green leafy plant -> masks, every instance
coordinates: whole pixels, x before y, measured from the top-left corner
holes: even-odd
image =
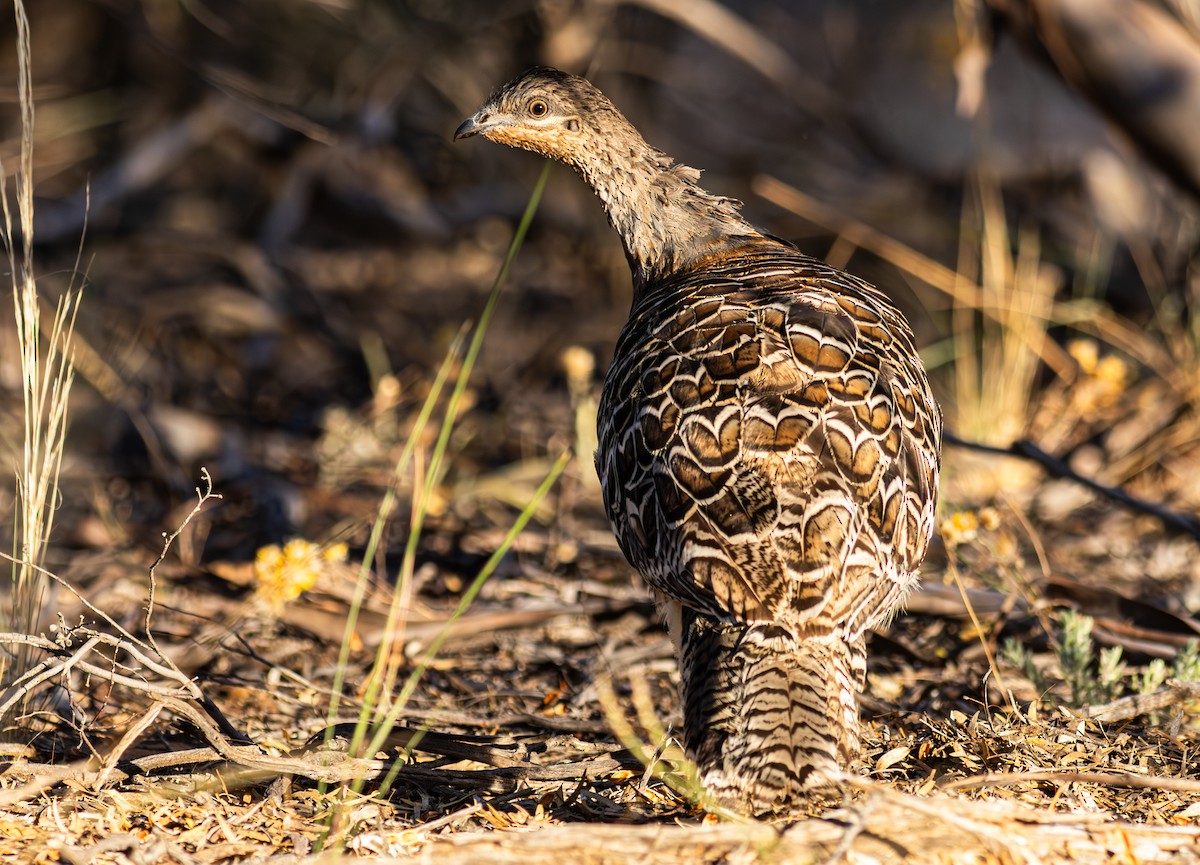
[[[1080,706],[1109,701],[1119,694],[1124,669],[1120,647],[1111,647],[1097,653],[1093,638],[1094,618],[1066,608],[1060,615],[1061,635],[1058,657],[1064,681],[1068,688],[1070,706]]]
[[[1146,696],[1170,681],[1189,682],[1200,680],[1200,641],[1190,640],[1180,649],[1170,666],[1160,658],[1152,659],[1142,670],[1131,670],[1126,663],[1121,646],[1112,646],[1097,650],[1094,638],[1094,618],[1067,608],[1057,615],[1061,635],[1052,643],[1067,695],[1066,703],[1074,708],[1110,702],[1129,692]],[[1026,677],[1042,697],[1052,694],[1055,683],[1037,665],[1033,654],[1026,646],[1010,638],[1003,643],[998,657]]]
[[[1036,665],[1033,653],[1023,644],[1012,638],[1007,638],[1002,645],[998,658],[1006,664],[1020,671],[1023,676],[1031,682],[1039,695],[1046,695],[1053,685],[1047,677]]]

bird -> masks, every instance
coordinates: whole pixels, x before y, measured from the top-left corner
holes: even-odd
[[[913,586],[933,532],[941,452],[941,417],[909,323],[881,290],[753,227],[741,214],[742,202],[710,193],[698,184],[700,173],[650,145],[608,98],[582,76],[536,66],[496,90],[454,133],[455,141],[476,135],[567,164],[593,189],[623,245],[632,275],[632,308],[615,346],[598,407],[596,464],[606,513],[623,554],[657,599],[678,654],[684,745],[710,801],[733,812],[760,817],[796,815],[824,797],[844,795],[860,754],[859,697],[865,686],[867,633],[889,621]]]

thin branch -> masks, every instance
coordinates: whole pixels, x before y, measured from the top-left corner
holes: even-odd
[[[1076,472],[1064,461],[1048,453],[1028,440],[1018,440],[1006,447],[989,445],[961,438],[949,430],[945,430],[942,437],[945,443],[966,449],[986,453],[1024,458],[1042,466],[1052,477],[1071,480],[1109,499],[1136,511],[1157,517],[1169,530],[1190,535],[1200,541],[1200,519],[1136,497],[1119,487],[1105,485]]]
[[[106,758],[92,785],[92,789],[98,792],[105,784],[116,767],[122,756],[157,718],[166,707],[165,703],[159,701],[153,705],[128,727],[117,744],[110,752]]]
[[[1200,699],[1200,682],[1169,682],[1166,686],[1148,694],[1136,694],[1127,696],[1108,703],[1082,707],[1077,711],[1086,719],[1109,722],[1132,719],[1141,715],[1168,709],[1178,709],[1182,703]]]
[[[1037,782],[1048,782],[1060,785],[1083,783],[1134,789],[1150,789],[1192,793],[1200,793],[1200,780],[1135,773],[1110,773],[1064,772],[1056,770],[1038,770],[1024,772],[1002,773],[989,773],[956,780],[939,785],[943,790],[954,791]]]
[[[156,569],[165,559],[172,544],[198,514],[209,499],[222,499],[221,495],[213,492],[212,478],[206,467],[201,466],[200,470],[202,486],[195,488],[198,500],[189,513],[171,534],[164,533],[164,542],[159,555],[149,569],[149,593],[145,610],[145,627],[147,639],[157,654],[165,660],[166,656],[162,653],[153,637],[152,620],[157,582]]]

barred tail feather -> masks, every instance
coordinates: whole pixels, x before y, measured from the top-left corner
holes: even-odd
[[[861,640],[850,644],[834,636],[800,638],[774,624],[728,624],[684,610],[681,655],[684,707],[685,743],[690,757],[698,764],[704,786],[723,805],[737,811],[759,815],[790,812],[811,798],[835,792],[859,753],[859,716],[857,699],[865,677],[865,648]]]

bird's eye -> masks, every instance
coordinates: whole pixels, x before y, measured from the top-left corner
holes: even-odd
[[[548,111],[548,105],[544,100],[536,99],[529,103],[528,109],[531,116],[539,118],[545,116]]]

